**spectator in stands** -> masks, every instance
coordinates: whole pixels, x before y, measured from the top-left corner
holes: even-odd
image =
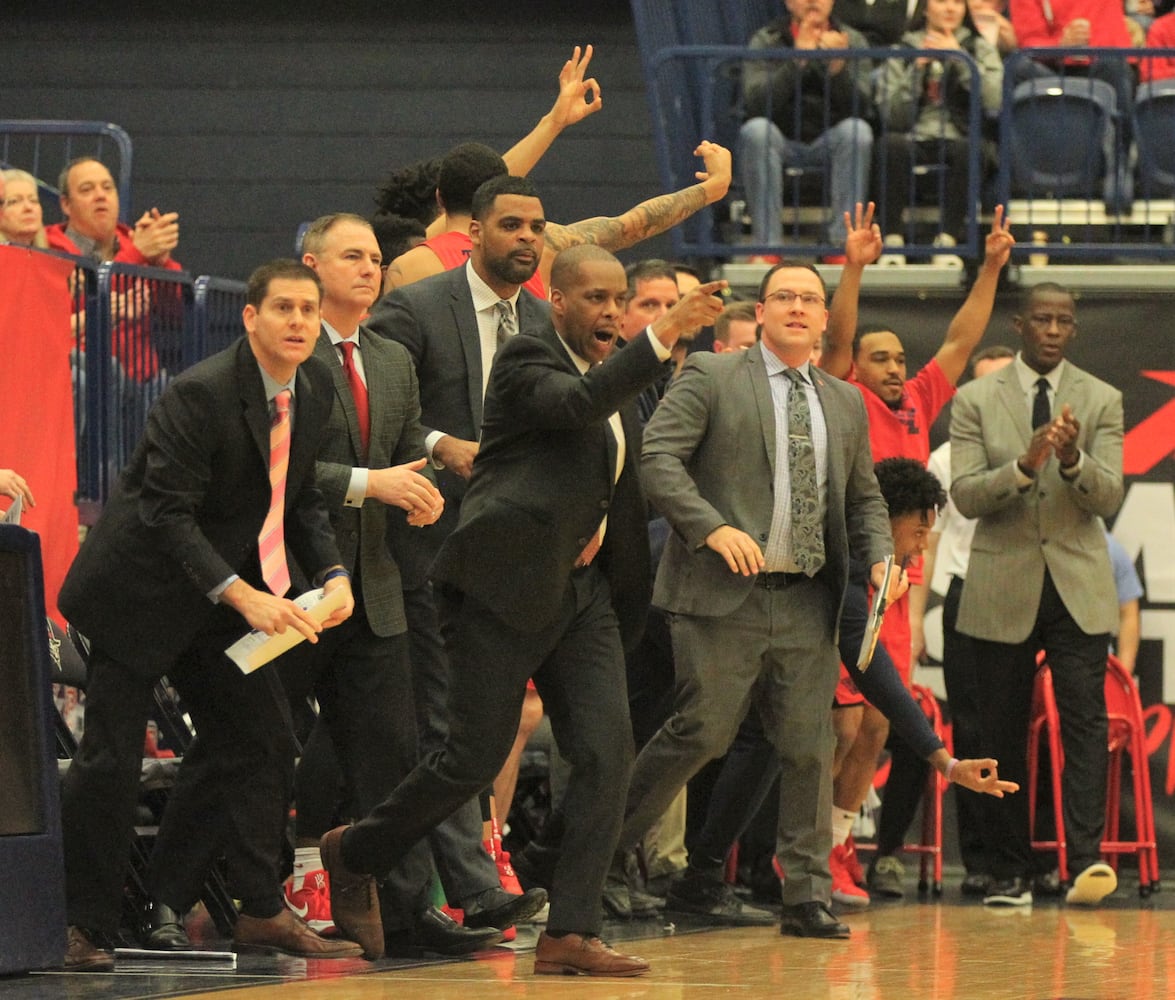
[[[898,44],[907,29],[919,0],[835,0],[832,13],[840,22],[857,30],[865,37],[869,47],[884,48]]]
[[[0,192],[0,234],[8,243],[45,248],[49,247],[43,223],[42,210],[36,178],[24,170],[10,169],[3,171],[4,187]]]
[[[714,325],[714,353],[736,350],[745,350],[756,344],[758,337],[758,325],[753,301],[733,302],[724,308]]]
[[[1147,33],[1146,44],[1148,48],[1175,47],[1175,12],[1164,14],[1153,21]],[[1175,56],[1155,56],[1142,58],[1139,65],[1141,81],[1148,82],[1175,77]]]
[[[743,183],[751,215],[754,243],[775,245],[782,242],[781,214],[784,167],[819,168],[827,178],[824,195],[830,213],[826,230],[828,243],[840,244],[842,215],[866,199],[873,144],[870,60],[860,58],[813,60],[796,57],[774,61],[748,60],[743,67],[743,96],[747,120],[740,131],[739,152]],[[865,48],[868,44],[863,34],[831,17],[832,0],[785,0],[786,15],[757,31],[748,42],[752,49],[786,48],[795,52]]]
[[[117,188],[107,167],[94,157],[81,157],[71,162],[61,173],[59,183],[61,209],[66,218],[64,222],[46,228],[49,247],[101,263],[109,261],[180,271],[182,266],[171,256],[179,241],[178,212],[162,213],[155,207],[143,214],[132,229],[119,221],[120,202]],[[123,325],[123,333],[115,332],[112,349],[129,376],[139,382],[148,382],[159,373],[159,357],[152,343],[148,312],[151,307],[150,290],[134,280],[122,279],[115,286],[117,301],[114,308]]]
[[[973,81],[970,69],[959,60],[899,55],[886,61],[878,99],[879,112],[885,124],[876,165],[878,175],[875,185],[882,198],[880,222],[890,246],[903,244],[902,211],[917,202],[914,168],[922,164],[939,164],[941,173],[931,174],[934,190],[940,191],[940,229],[934,240],[936,246],[951,247],[963,238],[966,221],[978,206],[969,203],[970,100],[971,90],[977,82],[985,121],[997,117],[1002,101],[1003,70],[999,54],[976,30],[963,0],[924,0],[902,41],[906,48],[968,53],[978,66],[978,79]],[[998,163],[995,142],[982,139],[979,185]]]
[[[1027,729],[1037,657],[1042,648],[1051,666],[1060,714],[1065,764],[1062,783],[1070,866],[1077,873],[1067,901],[1095,905],[1116,888],[1115,872],[1099,860],[1105,813],[1108,726],[1103,693],[1107,647],[1119,617],[1114,579],[1100,517],[1112,517],[1124,497],[1122,393],[1071,364],[1064,356],[1078,326],[1071,292],[1050,281],[1028,289],[1014,323],[1023,343],[1014,364],[965,386],[954,399],[951,421],[952,498],[961,514],[978,519],[958,615],[958,630],[974,638],[977,660],[983,664],[987,688],[982,704],[986,741],[1009,779],[1025,783]],[[993,881],[983,902],[993,905],[1025,905],[1032,901],[1030,882],[1034,868],[1026,802],[1009,799],[995,805]]]
[[[294,261],[275,261],[253,272],[242,317],[248,336],[182,374],[159,399],[142,440],[65,578],[58,605],[89,642],[86,733],[61,787],[68,927],[67,969],[109,971],[114,961],[104,946],[118,928],[132,841],[147,709],[153,687],[164,673],[177,686],[199,732],[168,801],[163,823],[185,831],[172,880],[183,883],[187,898],[153,896],[167,906],[156,918],[171,923],[196,902],[211,862],[231,842],[229,883],[242,908],[232,935],[238,947],[267,947],[322,957],[355,956],[359,946],[319,938],[282,904],[278,868],[292,788],[294,750],[288,703],[274,670],[243,673],[223,651],[251,627],[271,634],[292,628],[315,643],[321,630],[347,620],[354,606],[349,577],[341,562],[323,498],[314,482],[314,463],[330,412],[330,372],[310,357],[319,329],[320,284],[312,271]],[[343,604],[321,624],[286,596],[290,588],[287,552],[329,595],[341,590]],[[188,793],[210,774],[215,796],[198,800]]]
[[[1009,12],[1021,48],[1048,47],[1073,48],[1093,47],[1106,48],[1131,48],[1134,44],[1127,27],[1127,20],[1122,5],[1116,0],[1009,0]],[[1110,83],[1116,94],[1116,110],[1128,136],[1133,111],[1134,71],[1124,57],[1100,56],[1092,59],[1068,57],[1062,60],[1023,60],[1019,65],[1020,79],[1062,73],[1067,76],[1087,76]]]
[[[977,31],[991,45],[996,48],[1002,59],[1018,48],[1018,42],[1014,26],[1007,16],[1007,0],[968,0],[968,8]]]

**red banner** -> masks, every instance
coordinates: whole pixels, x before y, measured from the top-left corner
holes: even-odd
[[[46,612],[61,622],[55,601],[65,575],[78,547],[77,473],[70,359],[72,340],[70,325],[71,301],[67,281],[74,268],[70,262],[21,247],[0,245],[0,337],[3,341],[0,366],[0,467],[15,469],[28,483],[37,505],[24,510],[20,523],[40,536],[44,569]],[[0,508],[6,510],[12,501],[0,496]]]

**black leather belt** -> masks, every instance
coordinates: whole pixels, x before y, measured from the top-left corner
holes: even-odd
[[[801,572],[772,572],[758,574],[755,581],[756,585],[768,590],[781,589],[810,579],[807,575]]]

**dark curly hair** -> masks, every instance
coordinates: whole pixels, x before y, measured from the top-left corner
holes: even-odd
[[[937,510],[945,505],[947,496],[939,480],[920,462],[907,458],[889,458],[875,464],[875,472],[891,518],[895,518],[909,513]]]

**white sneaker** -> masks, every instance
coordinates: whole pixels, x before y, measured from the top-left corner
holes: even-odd
[[[880,266],[904,266],[906,262],[905,254],[884,252],[878,262]],[[883,243],[886,248],[903,248],[905,245],[902,234],[892,233],[884,237]]]
[[[962,258],[953,254],[934,254],[931,259],[932,265],[940,267],[963,268]],[[956,240],[948,234],[941,233],[933,240],[933,247],[950,248],[957,246]]]
[[[1117,889],[1117,878],[1112,868],[1105,863],[1099,862],[1088,866],[1077,875],[1066,896],[1066,903],[1071,904],[1094,906],[1100,903],[1102,899]]]

